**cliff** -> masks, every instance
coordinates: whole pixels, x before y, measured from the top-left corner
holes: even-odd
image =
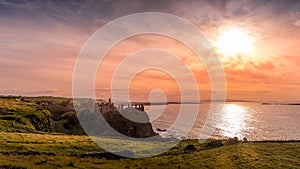
[[[95,104],[92,100],[86,99],[81,100],[76,100],[79,101],[75,104],[78,117],[81,119],[81,123],[85,130],[90,135],[115,135],[122,134],[130,137],[139,138],[144,138],[154,136],[158,134],[153,131],[150,121],[149,123],[149,118],[146,112],[141,111],[140,107],[130,107],[124,108],[120,106],[116,107],[113,103],[109,102],[103,102]],[[114,133],[109,129],[110,127],[119,133],[117,133]],[[100,124],[106,122],[110,125],[106,127],[106,124]],[[103,114],[101,117],[99,113]]]
[[[86,134],[78,120],[77,115],[86,119],[85,123],[95,124],[91,127],[98,125],[97,131],[94,128],[96,134],[109,135],[110,131],[102,131],[101,125],[97,119],[99,115],[95,114],[97,108],[101,113],[101,104],[95,105],[91,108],[88,104],[82,107],[82,111],[76,115],[72,99],[67,98],[47,97],[11,97],[9,98],[0,98],[0,131],[32,133],[43,132],[56,132],[74,135],[84,135]],[[111,127],[120,133],[131,137],[140,138],[158,135],[153,130],[147,115],[144,111],[138,111],[134,109],[127,109],[126,113],[135,117],[138,117],[147,123],[140,123],[132,121],[122,116],[118,110],[113,105],[103,101],[104,105],[108,105],[108,109],[103,115],[104,118]]]

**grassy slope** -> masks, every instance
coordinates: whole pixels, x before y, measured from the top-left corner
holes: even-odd
[[[15,166],[30,168],[91,168],[297,168],[300,164],[300,142],[287,142],[283,143],[269,142],[258,142],[240,143],[233,145],[228,145],[217,148],[209,149],[205,148],[205,144],[200,144],[196,141],[185,141],[176,147],[161,155],[149,158],[141,159],[131,159],[111,160],[92,158],[81,158],[80,155],[90,152],[104,152],[87,137],[83,136],[50,135],[42,134],[25,134],[28,133],[43,133],[49,129],[49,118],[50,112],[36,104],[21,102],[15,99],[0,99],[0,166],[8,168]],[[34,97],[25,99],[32,101],[43,100],[47,100],[58,103],[66,100],[66,98],[43,97],[39,98]],[[197,151],[189,152],[184,152],[184,148],[187,146],[188,142],[196,146]],[[109,139],[101,138],[111,144],[120,144],[120,140],[116,139]],[[136,147],[138,152],[140,147],[128,141],[127,147]],[[152,148],[152,143],[142,143],[148,148]],[[10,132],[20,132],[18,133],[8,133]]]
[[[205,143],[200,144],[195,140],[185,141],[163,154],[155,157],[140,159],[130,159],[110,160],[94,158],[81,158],[80,155],[89,152],[102,152],[103,150],[93,143],[88,137],[82,136],[48,135],[39,134],[11,133],[2,132],[0,135],[0,166],[8,166],[32,168],[58,168],[56,167],[70,168],[149,168],[237,168],[299,168],[300,164],[300,142],[287,142],[283,143],[269,142],[256,142],[240,143],[232,145],[226,145],[221,147],[209,149],[205,148]],[[188,142],[196,147],[197,151],[185,152],[183,149],[187,146]],[[110,139],[109,143],[120,143],[119,139]],[[134,146],[132,142],[126,146]]]
[[[25,99],[31,101],[31,102],[40,101],[50,101],[58,103],[59,102],[65,101],[71,98],[58,97],[46,96],[40,96],[38,97],[24,97]]]
[[[44,131],[49,131],[50,129],[50,121],[51,113],[47,110],[38,105],[30,103],[22,102],[16,99],[6,99],[0,98],[0,131],[17,132],[35,132],[33,133]]]
[[[61,107],[61,102],[69,100],[68,98],[52,97],[25,97],[25,101],[21,101],[15,98],[0,98],[0,131],[10,132],[31,133],[57,132],[61,133],[70,134],[76,134],[80,135],[84,134],[83,130],[77,121],[75,113],[71,111],[72,109],[62,106]],[[36,104],[34,104],[38,101],[51,101],[53,104],[47,107]]]

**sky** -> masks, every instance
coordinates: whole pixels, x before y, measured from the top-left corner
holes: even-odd
[[[192,23],[204,34],[214,47],[225,73],[226,81],[227,98],[232,99],[266,101],[300,101],[300,46],[300,0],[240,0],[206,0],[202,1],[196,0],[185,1],[167,0],[162,1],[134,0],[75,0],[71,1],[55,0],[36,1],[22,0],[0,0],[0,95],[9,95],[7,94],[34,96],[49,95],[70,97],[72,93],[72,80],[77,58],[88,39],[100,28],[118,18],[131,14],[145,12],[160,12],[175,15]],[[126,57],[139,50],[150,48],[161,48],[177,55],[187,66],[191,71],[196,79],[198,88],[203,99],[210,99],[211,82],[203,64],[191,50],[176,40],[156,35],[145,35],[131,37],[114,46],[99,65],[95,83],[95,89],[97,97],[104,98],[110,97],[112,77],[116,68]],[[137,74],[130,83],[130,97],[134,100],[147,100],[152,90],[159,89],[164,92],[169,101],[174,101],[180,99],[180,91],[191,92],[185,83],[181,89],[174,78],[165,72],[152,69]],[[251,50],[244,53],[227,53],[219,47],[216,47],[221,36],[236,29],[243,33],[251,43]],[[163,54],[158,56],[148,56],[147,62],[173,63]],[[147,64],[144,59],[137,59],[125,68],[134,67],[143,64]],[[179,79],[184,80],[187,76],[181,71],[181,67],[177,66],[176,71]],[[242,44],[239,40],[225,39],[225,44],[229,43]],[[114,88],[113,90],[123,91],[123,88]]]

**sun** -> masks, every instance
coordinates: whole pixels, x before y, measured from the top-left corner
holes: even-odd
[[[215,43],[215,45],[218,51],[223,54],[229,56],[231,56],[241,54],[249,54],[252,52],[253,46],[253,41],[249,35],[245,32],[239,29],[235,28],[234,28],[222,33],[219,37]]]

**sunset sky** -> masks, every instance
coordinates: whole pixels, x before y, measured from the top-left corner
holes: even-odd
[[[68,1],[54,0],[43,1],[11,0],[0,0],[0,95],[8,95],[6,94],[68,96],[72,96],[72,82],[74,67],[78,56],[85,43],[92,34],[107,23],[125,15],[141,12],[160,12],[172,14],[183,18],[194,24],[201,30],[214,46],[225,72],[227,88],[227,98],[236,99],[266,101],[300,101],[300,0],[253,0],[243,1],[228,0],[182,1],[166,0],[162,1],[134,0],[101,0],[97,1],[81,0]],[[209,98],[210,82],[204,67],[194,54],[185,46],[173,39],[155,35],[146,35],[129,38],[121,42],[110,51],[100,65],[95,83],[97,96],[103,98],[109,97],[110,81],[114,70],[125,57],[139,50],[149,48],[162,48],[175,54],[184,61],[195,75],[200,92],[205,98]],[[156,88],[161,88],[166,94],[168,98],[176,98],[178,87],[173,79],[165,73],[154,70],[150,70],[138,74],[132,82],[130,91],[136,99],[146,100],[149,92]],[[166,64],[169,60],[162,55],[158,61]],[[143,60],[136,60],[131,66],[143,64]],[[181,79],[186,78],[183,73]],[[180,72],[180,66],[176,71]]]

